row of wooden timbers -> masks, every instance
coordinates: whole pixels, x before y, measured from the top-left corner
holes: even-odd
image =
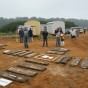
[[[1,70],[0,73],[0,77],[2,77],[12,80],[19,82],[24,82],[28,81],[29,77],[32,77],[40,73],[41,72],[42,72],[47,69],[48,64],[49,66],[49,61],[47,62],[42,59],[42,60],[37,59],[37,58],[42,55],[39,55],[39,54],[29,50],[13,50],[15,51],[9,50],[7,50],[3,52],[4,54],[16,56],[21,56],[21,57],[23,56],[27,58],[27,60],[26,58],[23,62],[23,64],[18,65],[15,67],[11,67],[6,70]],[[61,55],[65,53],[69,51],[66,49],[62,49],[58,50],[56,49],[52,49],[54,50],[50,50],[50,51],[46,53],[53,54],[59,54],[55,52],[60,52],[59,55],[60,53],[59,57],[55,58],[57,59],[51,60],[52,61],[57,64],[67,64],[70,60],[71,62],[70,66],[74,66],[74,67],[78,65],[79,63],[80,65],[80,67],[83,68],[88,68],[88,60],[87,58],[82,60],[83,59],[78,58],[74,58],[70,56],[62,56],[64,55]]]
[[[5,44],[0,44],[0,50],[5,49],[5,47],[3,47],[8,45]]]

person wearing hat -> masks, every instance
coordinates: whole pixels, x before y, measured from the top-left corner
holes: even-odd
[[[43,46],[41,47],[44,47],[46,43],[47,48],[48,46],[48,36],[47,27],[45,25],[44,30],[42,34],[43,38]]]

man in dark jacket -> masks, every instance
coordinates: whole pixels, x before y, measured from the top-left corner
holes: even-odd
[[[22,27],[19,31],[19,33],[20,43],[24,43],[23,42],[24,33]]]
[[[31,28],[30,29],[28,32],[29,43],[30,42],[32,42],[33,38],[33,32]]]
[[[45,42],[47,47],[48,47],[48,40],[47,42],[48,38],[48,34],[47,29],[48,28],[44,27],[44,30],[42,34],[43,38],[43,47],[45,46]]]

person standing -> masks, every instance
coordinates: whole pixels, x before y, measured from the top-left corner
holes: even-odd
[[[59,28],[60,34],[63,34],[62,28],[60,26]]]
[[[61,46],[65,47],[64,46],[64,39],[65,41],[64,33],[62,33],[61,36]]]
[[[76,41],[76,36],[77,36],[75,28],[74,30],[72,29],[71,31],[70,29],[71,39],[75,39]]]
[[[28,32],[28,34],[29,42],[32,43],[33,39],[33,32],[31,28],[30,29]]]
[[[84,33],[85,35],[86,30],[87,29],[83,28]]]
[[[27,28],[24,28],[24,48],[28,48],[28,32]]]
[[[58,33],[57,31],[56,36],[56,44],[59,48],[60,46],[60,30],[61,29],[57,28]]]
[[[77,29],[76,32],[78,38],[79,36],[80,29]]]
[[[55,31],[55,37],[58,32],[57,28]],[[56,40],[56,48],[58,46],[57,43],[57,37]]]
[[[23,42],[24,33],[22,27],[19,31],[19,33],[20,43],[24,43]]]
[[[45,25],[44,30],[42,33],[43,39],[43,48],[45,45],[45,43],[48,48],[48,36],[47,27]]]

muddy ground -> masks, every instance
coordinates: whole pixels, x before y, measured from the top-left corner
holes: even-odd
[[[14,82],[9,85],[3,88],[87,88],[88,88],[88,69],[81,69],[80,67],[80,63],[78,66],[74,67],[70,67],[70,65],[71,61],[69,61],[66,65],[58,64],[57,64],[53,61],[54,62],[47,61],[45,62],[49,62],[49,65],[45,67],[48,68],[43,72],[39,72],[39,74],[38,74],[34,77],[33,78],[29,78],[28,82],[24,83],[22,83]],[[74,57],[78,57],[83,59],[87,57],[88,59],[88,32],[85,34],[80,34],[79,37],[75,40],[70,39],[69,35],[68,37],[67,35],[65,41],[65,47],[63,48],[66,48],[70,50],[71,51],[65,54],[66,55]],[[19,64],[24,62],[25,58],[10,56],[12,55],[7,55],[3,54],[3,52],[5,49],[1,50],[0,51],[0,70],[5,70],[9,68],[10,67],[15,66]],[[49,47],[42,47],[42,39],[38,38],[34,38],[34,39],[33,43],[29,43],[29,48],[27,49],[40,53],[40,54],[45,53],[47,53],[45,52],[54,48],[59,48],[55,46],[55,38],[47,40],[49,41]],[[18,39],[4,38],[0,38],[0,43],[5,44],[7,44],[8,45],[4,47],[7,49],[14,50],[22,49],[20,50],[25,50],[23,44],[24,43],[18,43],[20,42],[16,40]],[[2,88],[4,87],[0,87],[1,88]]]

